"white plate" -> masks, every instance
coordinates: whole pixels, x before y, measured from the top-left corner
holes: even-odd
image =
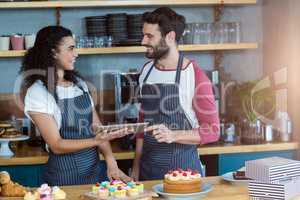
[[[13,141],[19,141],[28,140],[30,137],[26,135],[21,135],[16,137],[10,138],[0,138],[0,142]]]
[[[250,180],[240,180],[234,179],[233,174],[233,172],[230,172],[223,174],[222,177],[224,180],[229,182],[233,184],[242,185],[247,185],[249,181]]]
[[[207,183],[203,183],[202,187],[202,191],[201,192],[185,194],[181,194],[167,193],[163,192],[163,184],[158,184],[153,186],[153,190],[160,195],[167,199],[172,200],[196,200],[204,196],[205,196],[205,194],[211,191],[212,191],[213,187],[211,184]]]

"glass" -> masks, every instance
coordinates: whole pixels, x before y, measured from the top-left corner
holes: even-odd
[[[78,36],[76,39],[76,48],[85,48],[85,39],[84,38],[86,37],[82,36]]]
[[[201,34],[202,36],[201,24],[199,23],[195,23],[194,26],[194,33],[193,40],[193,44],[200,44],[201,42]]]
[[[260,120],[256,120],[255,122],[249,122],[249,121],[245,119],[242,121],[241,134],[241,143],[246,144],[260,144],[265,142],[265,137],[263,129],[263,127]]]
[[[93,47],[96,48],[100,48],[105,46],[105,38],[103,37],[94,37],[93,42]]]
[[[241,39],[241,27],[240,22],[232,22],[228,23],[228,39],[229,43],[240,43]]]
[[[189,23],[185,25],[187,26],[186,27],[184,31],[183,38],[183,43],[186,44],[193,44],[194,29],[194,25],[193,23]]]
[[[85,36],[78,36],[76,39],[76,48],[96,48],[107,47],[111,47],[112,45],[112,41],[113,41],[111,36],[99,36],[101,37],[95,36],[91,37]]]
[[[228,27],[227,23],[219,22],[218,22],[214,24],[214,43],[228,43]]]
[[[204,44],[210,44],[212,41],[212,31],[213,33],[212,23],[202,23],[202,32],[201,43]]]
[[[112,47],[113,45],[113,37],[112,36],[108,36],[107,38],[106,36],[105,45],[107,47]]]

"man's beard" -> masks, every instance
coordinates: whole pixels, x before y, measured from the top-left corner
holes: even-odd
[[[168,54],[169,52],[169,48],[166,43],[164,39],[162,38],[159,43],[159,44],[155,46],[147,45],[144,46],[148,47],[152,48],[152,52],[147,51],[145,55],[146,57],[150,59],[154,59],[157,60],[162,58]]]

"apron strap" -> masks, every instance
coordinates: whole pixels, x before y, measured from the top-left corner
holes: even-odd
[[[181,69],[183,64],[183,59],[184,57],[182,53],[180,51],[179,54],[179,59],[178,61],[176,70],[175,83],[179,84],[180,82]],[[143,81],[144,84],[146,82],[148,78],[156,63],[156,61],[154,61],[151,67],[147,73]]]
[[[146,83],[147,80],[150,74],[156,63],[156,61],[154,61],[151,67],[147,73],[143,81],[143,84]]]
[[[180,51],[179,53],[179,58],[176,71],[175,83],[179,85],[180,81],[181,70],[183,63],[183,59],[184,57],[182,53]]]

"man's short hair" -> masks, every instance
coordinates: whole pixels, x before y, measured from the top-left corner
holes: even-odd
[[[160,31],[163,37],[165,37],[170,31],[174,31],[176,34],[176,38],[177,44],[181,38],[185,28],[185,17],[176,13],[175,11],[170,8],[166,7],[161,7],[151,12],[145,12],[143,15],[143,22],[145,23],[154,24],[158,24],[159,26]]]

